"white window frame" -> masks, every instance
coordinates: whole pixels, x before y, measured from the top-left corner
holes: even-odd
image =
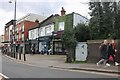
[[[64,30],[65,22],[59,22],[58,27],[59,25],[58,30],[59,31],[60,31]]]
[[[24,41],[24,33],[22,33],[22,41]]]
[[[22,32],[24,32],[24,24],[21,29]]]
[[[46,28],[45,26],[45,35],[50,35],[51,33],[51,26],[47,26]]]

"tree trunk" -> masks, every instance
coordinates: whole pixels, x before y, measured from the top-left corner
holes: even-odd
[[[66,61],[68,63],[72,63],[75,59],[75,53],[73,48],[69,48],[68,50],[67,48],[67,52]]]

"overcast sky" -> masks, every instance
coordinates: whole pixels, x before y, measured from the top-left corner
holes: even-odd
[[[88,4],[86,3],[90,0],[17,0],[17,17],[16,15],[17,19],[18,19],[24,16],[29,13],[32,13],[41,15],[46,16],[50,16],[52,14],[60,14],[61,8],[62,7],[64,7],[65,11],[66,9],[66,14],[74,12],[78,13],[86,17],[90,18],[88,12],[90,12],[88,8]],[[14,2],[10,4],[9,1],[10,0],[0,0],[0,35],[4,34],[4,28],[5,24],[14,18]]]

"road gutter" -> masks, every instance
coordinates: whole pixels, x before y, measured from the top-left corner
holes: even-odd
[[[86,71],[99,72],[105,73],[116,74],[120,75],[120,72],[118,71],[119,72],[115,71],[110,70],[112,71],[108,70],[97,69],[95,70],[96,69],[86,68],[69,68],[59,67],[53,66],[49,66],[47,67],[56,68],[62,69],[75,70],[79,70]]]

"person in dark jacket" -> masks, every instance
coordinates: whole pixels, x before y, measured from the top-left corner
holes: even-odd
[[[101,44],[100,52],[101,56],[101,58],[99,62],[97,62],[97,66],[100,66],[98,65],[103,63],[105,66],[108,59],[108,49],[109,45],[108,47],[108,41],[106,40],[104,40],[103,44]]]
[[[116,62],[115,55],[116,51],[117,51],[115,47],[115,41],[113,40],[112,39],[109,45],[108,54],[108,60],[107,65],[109,65],[110,67],[109,61],[110,55],[112,57],[115,64],[116,66],[120,65]]]

